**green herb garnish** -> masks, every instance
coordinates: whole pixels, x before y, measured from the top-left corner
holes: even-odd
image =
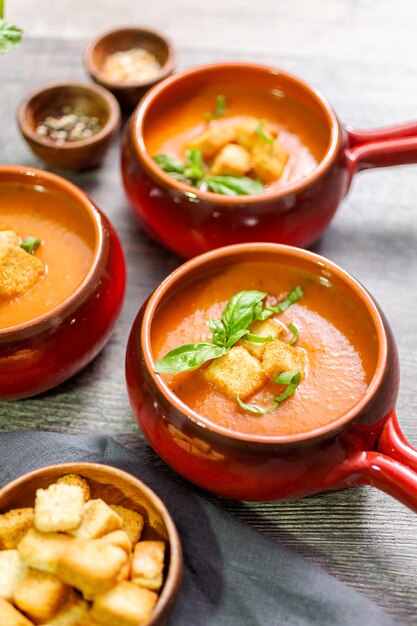
[[[264,131],[265,120],[261,120],[258,125],[255,131],[259,139],[264,142],[269,144],[273,144],[274,140],[273,139],[270,135],[267,135]]]
[[[299,334],[297,327],[292,323],[289,324],[289,329],[293,336],[293,338],[288,342],[290,345],[294,345],[297,342]]]
[[[303,291],[299,285],[294,290],[290,292],[286,298],[273,307],[267,306],[264,308],[258,306],[255,312],[255,319],[263,321],[275,314],[281,313],[288,309],[290,306],[303,297]]]
[[[161,169],[170,174],[175,173],[184,174],[185,166],[182,161],[173,156],[164,154],[160,154],[153,157],[153,159]]]
[[[226,106],[226,97],[223,95],[218,95],[216,98],[216,106],[214,110],[214,112],[206,112],[205,114],[205,118],[208,122],[216,118],[218,118],[225,114]]]
[[[236,399],[240,407],[249,412],[258,415],[264,415],[270,413],[276,409],[281,403],[292,395],[299,384],[302,376],[301,372],[295,371],[286,371],[278,375],[273,382],[282,385],[286,385],[284,391],[273,399],[273,404],[267,408],[263,408],[257,405],[244,403],[237,394]]]
[[[263,301],[268,293],[253,290],[239,292],[230,299],[223,310],[221,319],[209,319],[208,323],[212,336],[211,341],[183,345],[169,352],[162,358],[155,363],[154,370],[158,373],[176,373],[196,369],[209,360],[218,358],[226,354],[235,343],[245,336],[249,340],[262,343],[272,340],[272,337],[260,337],[249,332],[249,327],[255,319],[263,319],[255,316],[262,314],[268,307],[263,308]],[[297,287],[284,300],[275,307],[278,311],[280,305],[288,302],[291,294],[298,293],[298,300],[302,295],[301,287]],[[289,307],[292,302],[284,307],[284,310]]]
[[[0,19],[0,54],[4,54],[9,52],[19,45],[22,39],[23,34],[23,30],[19,27],[9,22],[4,19]]]
[[[41,240],[38,238],[32,237],[28,237],[24,239],[20,245],[20,247],[30,254],[34,254],[34,253],[41,244]]]
[[[213,176],[207,177],[204,181],[209,191],[225,195],[247,195],[263,193],[265,190],[263,185],[259,180],[255,180],[248,177],[242,176],[223,175],[221,176]]]

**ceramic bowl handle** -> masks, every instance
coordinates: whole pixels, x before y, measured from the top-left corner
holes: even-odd
[[[358,171],[373,168],[397,165],[417,163],[417,121],[410,122],[383,128],[367,130],[354,129],[348,126],[346,128],[348,139],[347,157],[351,175]]]

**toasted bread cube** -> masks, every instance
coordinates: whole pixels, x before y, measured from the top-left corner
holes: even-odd
[[[124,550],[129,557],[132,550],[132,543],[126,531],[122,530],[117,530],[107,534],[99,539],[103,542],[108,544],[117,546]]]
[[[17,549],[20,557],[24,563],[33,568],[52,573],[56,572],[58,561],[62,553],[74,539],[66,535],[62,535],[57,533],[43,533],[31,528],[19,544]]]
[[[235,133],[234,124],[229,120],[216,120],[209,123],[207,129],[200,134],[193,138],[188,146],[189,148],[201,150],[203,157],[208,158],[212,158],[215,154],[217,152],[226,145],[234,141]]]
[[[89,606],[87,602],[81,598],[75,593],[71,591],[70,594],[62,606],[52,618],[48,619],[47,626],[79,626],[82,619],[86,617],[89,611]]]
[[[261,121],[257,118],[252,116],[239,116],[234,125],[235,129],[236,143],[249,151],[253,148],[254,145],[258,143],[259,139],[256,131]],[[265,132],[265,123],[263,129]]]
[[[44,272],[44,266],[40,259],[33,255],[28,253],[18,246],[14,247],[7,246],[0,248],[0,298],[4,298],[11,299],[24,293],[30,289],[40,278]]]
[[[10,603],[6,600],[4,598],[0,598],[0,624],[3,626],[34,626],[33,622],[28,619]]]
[[[144,519],[142,515],[132,510],[119,505],[115,505],[111,504],[110,507],[114,511],[121,517],[122,521],[122,528],[128,535],[133,545],[139,541],[143,529],[144,523]]]
[[[20,582],[24,579],[28,572],[28,567],[20,559],[17,549],[0,551],[0,597],[12,601],[15,589]]]
[[[66,531],[74,529],[80,525],[84,509],[84,494],[82,489],[77,485],[61,484],[52,484],[46,489],[39,489],[36,491],[35,508],[35,525],[36,529],[43,532]]]
[[[77,626],[103,626],[103,622],[99,622],[94,619],[91,614],[91,611],[88,611],[85,616],[82,616],[77,624]]]
[[[285,334],[285,329],[281,324],[271,319],[263,321],[256,320],[250,325],[250,333],[263,337],[272,337],[273,339],[277,339]],[[255,357],[259,360],[261,360],[267,343],[258,343],[244,339],[243,339],[238,343],[246,349]]]
[[[251,161],[249,152],[239,145],[231,143],[226,145],[219,151],[214,160],[211,169],[211,173],[214,175],[235,175],[242,176],[248,173],[251,168]]]
[[[56,482],[59,484],[63,483],[78,486],[82,489],[84,496],[84,501],[87,502],[90,498],[90,489],[88,484],[86,480],[77,474],[68,474],[59,478]]]
[[[58,577],[52,574],[35,570],[30,570],[29,574],[17,587],[14,594],[14,602],[17,607],[28,615],[28,617],[36,623],[44,623],[50,619],[56,612],[59,606],[65,599],[69,592],[69,587],[62,582]]]
[[[128,581],[121,581],[113,588],[95,598],[91,612],[92,617],[102,624],[109,626],[138,626],[147,622],[151,615],[158,598],[157,594],[147,589],[140,588]]]
[[[128,559],[126,552],[119,547],[104,542],[96,539],[76,539],[62,555],[58,563],[57,574],[62,580],[81,591],[85,599],[91,599],[97,594],[105,591],[115,584],[123,567]]]
[[[266,377],[258,360],[249,353],[246,349],[241,346],[233,346],[227,354],[215,360],[204,370],[203,374],[206,380],[227,395],[235,399],[237,394],[243,399],[255,393],[266,381]]]
[[[92,539],[99,538],[110,532],[120,529],[122,525],[122,518],[101,499],[93,499],[84,504],[84,512],[81,523],[76,529],[69,532],[77,538]]]
[[[294,347],[282,341],[278,340],[266,344],[262,362],[262,367],[264,371],[271,380],[284,371],[300,371],[304,376],[306,365],[306,356],[304,351],[296,347]]]
[[[132,562],[131,581],[139,586],[154,590],[158,590],[162,587],[163,577],[164,559],[165,545],[163,541],[143,541],[136,544],[134,551]]]
[[[274,143],[270,144],[266,142],[260,142],[254,146],[251,152],[251,158],[253,170],[256,176],[260,178],[262,182],[267,184],[278,180],[282,175],[288,160],[289,156],[282,146],[275,140]]]
[[[33,526],[34,516],[33,508],[22,508],[18,509],[13,509],[5,513],[0,515],[0,549],[15,549],[19,543],[31,526]]]
[[[16,233],[12,230],[0,230],[0,248],[11,248],[19,246],[19,238]]]

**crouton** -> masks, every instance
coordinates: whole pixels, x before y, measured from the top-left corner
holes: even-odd
[[[285,371],[299,371],[304,375],[306,366],[306,355],[304,351],[279,340],[266,344],[262,362],[262,368],[266,374],[270,379],[274,379],[279,374]]]
[[[103,622],[99,623],[91,616],[91,612],[90,611],[83,615],[80,619],[78,623],[77,621],[77,626],[103,626]]]
[[[19,246],[19,238],[16,233],[12,230],[0,230],[0,248],[6,248],[15,247]]]
[[[124,550],[129,557],[132,550],[132,543],[126,531],[121,530],[117,530],[107,534],[99,539],[104,543],[117,546]]]
[[[250,332],[261,337],[272,337],[273,339],[277,339],[285,334],[285,327],[271,319],[263,321],[254,320],[250,327]],[[261,360],[267,343],[259,343],[247,340],[243,338],[239,343],[241,345],[250,352],[253,356],[260,360]]]
[[[6,600],[0,597],[0,624],[3,626],[34,626],[33,622],[28,619],[24,616],[10,603]]]
[[[251,116],[241,116],[234,122],[235,132],[235,142],[247,150],[250,151],[259,140],[259,138],[256,131],[259,126],[260,121],[258,118]]]
[[[17,585],[24,579],[28,572],[28,566],[22,562],[16,549],[0,551],[0,597],[12,601],[14,592]]]
[[[84,506],[84,494],[82,488],[77,485],[72,485],[62,483],[50,485],[47,489],[39,489],[36,491],[35,508],[35,519],[34,521],[36,529],[43,532],[66,531],[74,529],[80,525],[83,514]]]
[[[201,151],[204,158],[212,158],[215,154],[217,152],[226,145],[234,141],[235,135],[235,131],[233,122],[226,120],[217,120],[209,123],[207,129],[200,134],[193,138],[187,148],[202,150]]]
[[[121,581],[112,589],[96,597],[93,602],[93,606],[91,612],[92,617],[102,624],[110,626],[138,626],[147,622],[150,617],[158,598],[157,594],[147,589],[140,588],[128,581]]]
[[[154,590],[160,589],[163,581],[163,573],[165,545],[163,541],[143,541],[136,544],[134,551],[132,562],[131,581],[138,586]]]
[[[143,529],[144,523],[144,517],[137,512],[119,505],[115,505],[111,504],[110,507],[114,511],[121,517],[122,521],[122,528],[128,535],[133,545],[139,541]]]
[[[254,174],[267,184],[278,180],[282,175],[289,156],[282,146],[276,141],[271,144],[264,141],[259,141],[253,148],[251,152],[251,158]]]
[[[91,539],[99,538],[108,533],[112,532],[121,528],[122,524],[122,518],[101,499],[88,500],[84,507],[84,512],[81,523],[76,529],[69,533],[78,538]]]
[[[84,495],[84,501],[87,502],[90,498],[90,489],[88,484],[86,480],[77,474],[68,474],[59,478],[56,482],[58,484],[62,483],[79,486],[82,490]]]
[[[85,599],[90,599],[97,594],[105,591],[115,584],[122,569],[128,559],[126,552],[119,547],[104,542],[96,539],[75,539],[69,548],[62,555],[58,563],[57,574],[62,580],[81,591]]]
[[[243,399],[255,393],[265,383],[267,379],[258,360],[250,354],[246,349],[241,346],[233,346],[227,354],[215,360],[204,370],[203,374],[206,380],[228,396],[235,398],[237,394]]]
[[[20,557],[24,563],[33,568],[52,573],[56,572],[58,561],[62,553],[74,539],[69,536],[56,533],[43,533],[31,528],[19,544],[17,548]]]
[[[5,513],[0,515],[0,549],[12,549],[16,548],[18,544],[29,529],[33,525],[34,517],[34,513],[33,508],[21,508],[19,509],[13,509]]]
[[[50,573],[33,570],[31,570],[27,576],[16,588],[14,595],[14,602],[17,607],[28,615],[28,617],[36,623],[43,623],[49,620],[56,612],[59,606],[64,600],[69,592],[69,587],[62,582],[58,577]]]
[[[44,266],[40,259],[22,249],[18,246],[6,246],[0,248],[0,298],[11,299],[24,293],[30,289],[40,278],[44,272]]]
[[[89,609],[89,605],[75,593],[71,591],[61,608],[56,612],[52,618],[48,619],[47,626],[80,626],[81,620],[87,616]]]
[[[251,168],[251,162],[249,152],[239,145],[231,143],[222,148],[215,157],[211,167],[211,173],[214,175],[236,175],[241,176],[247,174]]]

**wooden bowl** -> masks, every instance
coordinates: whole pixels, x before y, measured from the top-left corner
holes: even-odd
[[[114,467],[92,463],[69,463],[49,466],[27,473],[4,486],[0,491],[0,514],[14,508],[33,506],[37,488],[45,488],[65,474],[77,473],[88,481],[92,498],[102,498],[107,504],[118,504],[132,509],[144,516],[145,522],[142,539],[160,539],[166,542],[168,546],[163,587],[151,619],[141,626],[161,626],[165,624],[180,589],[182,577],[182,548],[176,527],[166,507],[156,494],[141,481],[128,473]]]
[[[98,86],[82,83],[73,82],[49,84],[28,95],[18,108],[17,118],[20,131],[34,153],[47,164],[53,167],[70,170],[82,170],[97,167],[103,158],[110,144],[112,138],[120,126],[120,108],[114,96],[106,90]],[[36,128],[46,117],[68,104],[74,106],[80,106],[90,115],[98,117],[102,125],[101,130],[89,138],[59,144],[37,133]]]
[[[84,59],[85,66],[92,79],[112,92],[119,101],[123,109],[127,112],[133,110],[141,98],[148,89],[171,74],[175,68],[176,56],[173,44],[166,36],[157,31],[135,27],[127,27],[109,31],[93,40],[85,50]],[[109,55],[119,51],[129,50],[134,47],[144,48],[155,56],[161,65],[161,71],[152,79],[128,84],[110,80],[103,74],[102,69],[105,58]]]

